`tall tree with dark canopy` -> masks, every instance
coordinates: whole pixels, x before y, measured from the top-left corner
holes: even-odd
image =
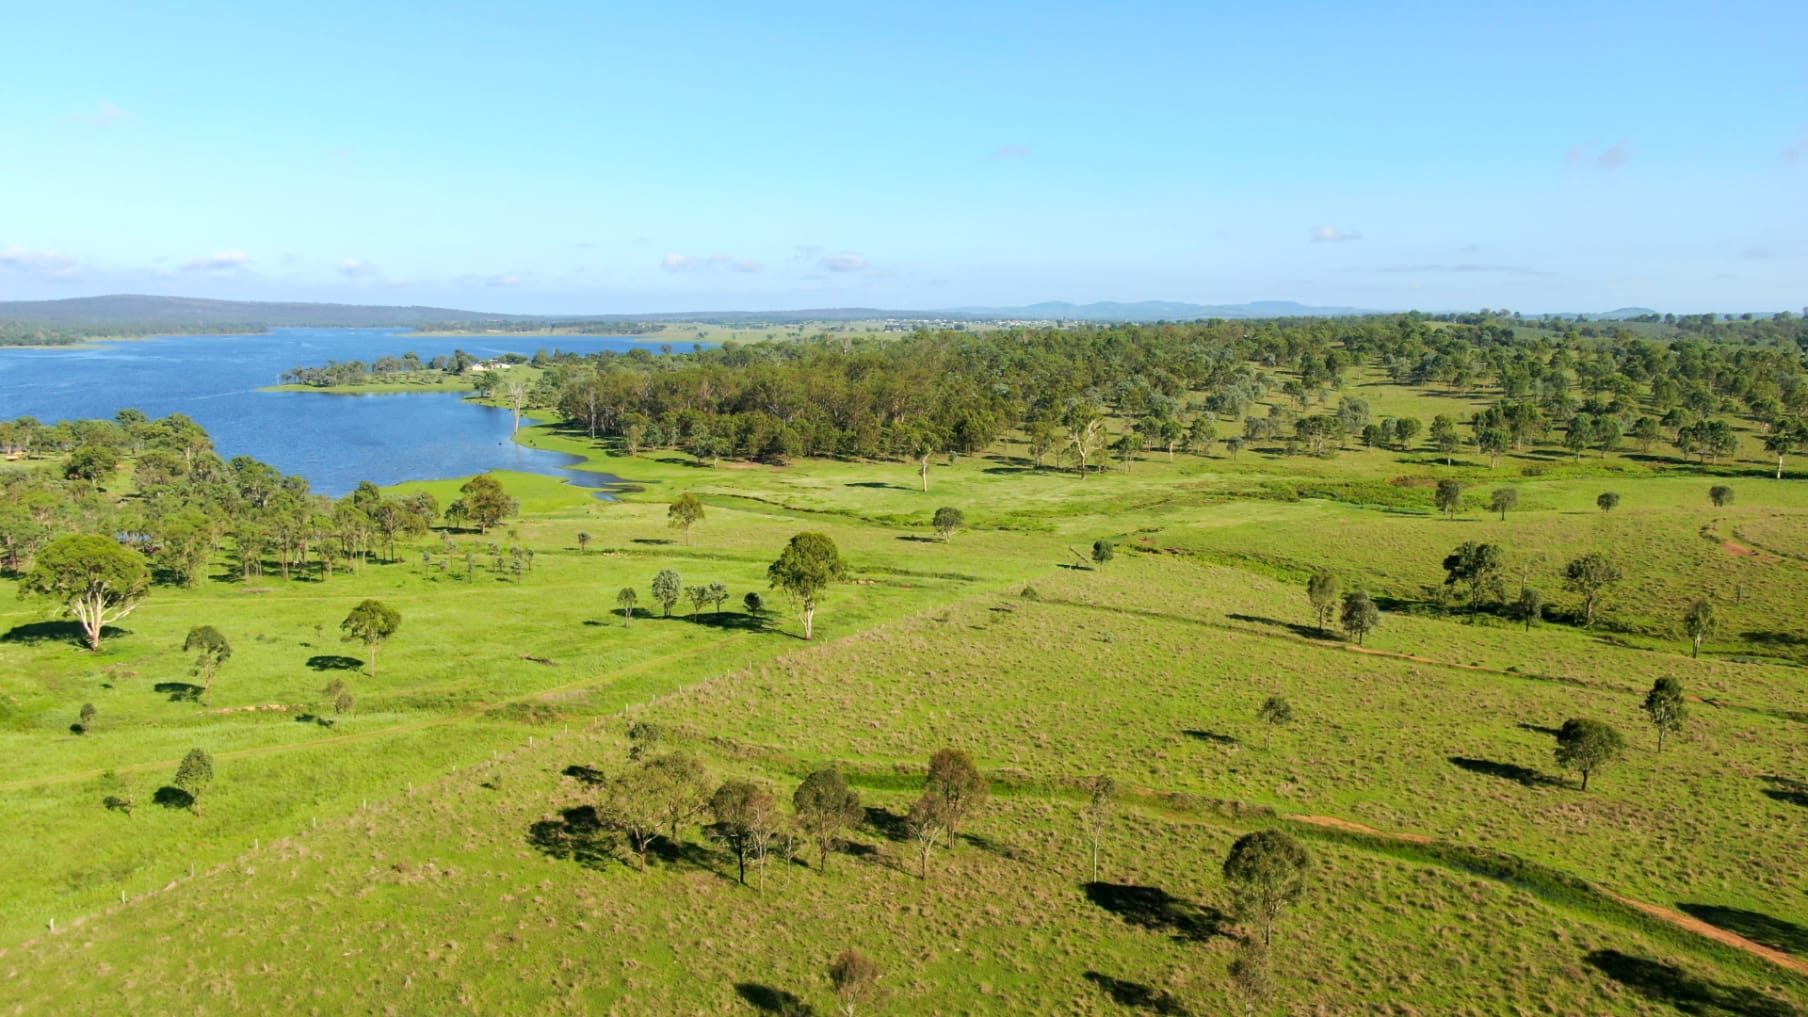
[[[656,574],[651,585],[651,591],[655,600],[661,605],[665,617],[670,617],[673,607],[681,597],[683,589],[682,579],[677,571],[670,569],[663,569]]]
[[[758,785],[742,780],[730,780],[721,785],[709,799],[709,809],[715,821],[716,834],[735,853],[740,881],[745,886],[748,855],[754,855],[763,890],[764,846],[774,824],[776,813],[775,801],[771,793]]]
[[[1265,724],[1265,747],[1271,747],[1273,728],[1291,724],[1293,720],[1293,711],[1288,701],[1279,695],[1270,695],[1257,710],[1257,718]]]
[[[771,586],[781,590],[800,607],[805,640],[813,639],[813,618],[818,600],[831,583],[844,578],[846,567],[833,541],[826,535],[816,532],[803,532],[794,536],[780,556],[768,567],[768,576]]]
[[[1594,621],[1601,594],[1607,586],[1620,581],[1624,574],[1616,563],[1601,553],[1592,552],[1568,562],[1563,573],[1566,587],[1583,597],[1584,628],[1591,627]]]
[[[482,533],[516,511],[516,504],[507,494],[499,481],[486,473],[474,477],[460,488],[460,497],[449,506],[446,514],[476,523]]]
[[[1684,627],[1692,646],[1692,658],[1698,658],[1702,643],[1714,635],[1718,627],[1718,622],[1713,604],[1707,600],[1703,599],[1694,601],[1685,614]]]
[[[1591,774],[1618,759],[1623,753],[1625,745],[1623,738],[1615,728],[1602,722],[1588,719],[1572,718],[1564,723],[1558,733],[1554,759],[1559,767],[1578,771],[1582,774],[1581,790],[1586,791]]]
[[[948,844],[952,848],[960,825],[988,800],[990,790],[989,783],[980,772],[969,752],[950,747],[935,751],[929,762],[926,789],[933,791],[946,803]]]
[[[1328,623],[1336,612],[1340,596],[1340,584],[1336,575],[1325,569],[1318,569],[1313,572],[1308,581],[1307,593],[1321,634],[1328,634]]]
[[[1344,596],[1341,611],[1341,623],[1346,632],[1356,637],[1359,647],[1363,644],[1366,634],[1379,628],[1381,620],[1378,607],[1364,591],[1354,591]]]
[[[1447,574],[1445,585],[1454,586],[1461,584],[1467,587],[1472,615],[1478,613],[1484,597],[1492,596],[1497,599],[1504,595],[1502,580],[1504,557],[1498,545],[1470,541],[1461,545],[1443,560],[1443,567]]]
[[[932,519],[932,525],[943,542],[949,541],[955,533],[965,525],[964,513],[960,509],[952,507],[943,507],[936,510]]]
[[[225,636],[210,624],[191,628],[184,641],[183,651],[196,654],[192,672],[203,681],[203,702],[211,704],[211,684],[221,665],[232,656],[232,650]]]
[[[1445,514],[1447,518],[1452,518],[1462,508],[1463,488],[1458,481],[1451,479],[1445,479],[1438,482],[1435,494],[1435,502],[1438,509]]]
[[[200,801],[202,795],[215,777],[212,756],[203,749],[195,748],[189,751],[181,761],[172,783],[179,790],[188,795],[190,808],[196,815],[200,814]]]
[[[826,872],[826,860],[829,852],[843,831],[861,820],[864,815],[858,796],[838,770],[830,768],[813,772],[802,782],[793,794],[793,805],[799,826],[807,837],[815,843],[819,852],[819,870]]]
[[[68,611],[76,617],[91,650],[98,651],[104,627],[127,616],[140,604],[150,585],[150,573],[141,555],[106,537],[88,533],[60,537],[44,548],[19,587],[20,595],[39,594],[61,599]]]
[[[1514,606],[1514,615],[1524,623],[1525,630],[1529,632],[1533,621],[1542,619],[1544,605],[1543,594],[1537,589],[1528,586],[1522,588]]]
[[[624,621],[624,627],[630,627],[631,623],[638,601],[638,592],[632,587],[623,587],[617,594],[616,601],[622,610]]]
[[[1507,512],[1518,508],[1519,496],[1516,488],[1508,487],[1498,488],[1491,492],[1489,507],[1491,511],[1497,511],[1501,520],[1505,520]]]
[[[1619,506],[1621,500],[1620,495],[1614,492],[1604,492],[1596,498],[1597,508],[1603,512],[1610,512]]]
[[[360,641],[365,644],[370,658],[366,673],[374,677],[379,646],[398,630],[401,623],[400,612],[374,599],[366,599],[356,606],[340,624],[346,641]]]
[[[1715,485],[1710,488],[1709,494],[1711,503],[1716,507],[1722,507],[1732,504],[1735,497],[1733,487],[1726,485]]]
[[[1223,865],[1223,875],[1232,892],[1238,914],[1244,921],[1252,921],[1260,928],[1263,945],[1271,943],[1273,927],[1283,909],[1303,894],[1310,864],[1308,853],[1291,835],[1279,830],[1269,829],[1250,833],[1236,841]]]
[[[1641,705],[1657,733],[1658,750],[1661,754],[1666,736],[1681,730],[1687,718],[1686,699],[1682,682],[1674,677],[1659,677],[1654,683]]]

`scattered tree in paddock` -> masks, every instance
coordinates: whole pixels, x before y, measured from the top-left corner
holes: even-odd
[[[1108,539],[1098,539],[1092,544],[1091,561],[1095,567],[1101,567],[1115,559],[1115,544]]]
[[[1524,623],[1525,630],[1529,631],[1534,621],[1542,621],[1544,606],[1543,594],[1537,589],[1527,586],[1522,588],[1514,606],[1514,615]]]
[[[881,971],[876,963],[850,947],[834,958],[829,967],[829,975],[842,1011],[848,1017],[856,1017],[858,1007],[876,1001],[879,993],[878,982]]]
[[[831,768],[814,772],[804,779],[793,795],[793,804],[798,824],[802,831],[819,848],[819,870],[826,872],[826,858],[842,832],[861,820],[864,816],[857,793],[850,787],[839,771]]]
[[[1120,790],[1116,782],[1107,775],[1101,774],[1086,780],[1085,789],[1088,794],[1087,804],[1081,809],[1081,819],[1090,843],[1091,867],[1091,880],[1096,882],[1098,878],[1100,849],[1103,837],[1116,811]]]
[[[1491,596],[1498,599],[1504,596],[1502,577],[1504,569],[1504,555],[1498,545],[1470,541],[1463,543],[1444,559],[1443,567],[1447,574],[1445,586],[1464,585],[1468,588],[1471,614],[1477,614],[1485,597]]]
[[[1247,834],[1236,841],[1223,865],[1223,876],[1231,890],[1239,917],[1258,926],[1264,946],[1271,943],[1273,926],[1285,906],[1299,899],[1303,893],[1310,864],[1309,855],[1294,837],[1280,830],[1268,829]]]
[[[831,583],[844,578],[847,569],[833,541],[826,535],[815,532],[803,532],[794,536],[780,556],[767,568],[771,587],[783,590],[787,596],[800,605],[805,640],[813,638],[813,618],[818,599]]]
[[[649,759],[640,765],[650,778],[647,789],[654,799],[670,843],[678,845],[680,828],[708,809],[712,790],[710,778],[702,764],[695,756],[687,752],[677,751]]]
[[[1578,771],[1582,774],[1581,790],[1586,791],[1591,774],[1618,759],[1624,751],[1624,739],[1615,728],[1602,722],[1579,718],[1572,718],[1563,724],[1557,737],[1555,760],[1559,767]]]
[[[682,578],[677,571],[670,569],[662,569],[655,576],[651,585],[651,590],[654,600],[661,605],[665,617],[670,618],[673,607],[681,597],[683,589]]]
[[[651,752],[664,742],[664,730],[657,725],[646,721],[637,721],[629,725],[626,733],[630,742],[629,759],[640,760],[649,756]]]
[[[576,538],[581,554],[587,553],[592,537],[590,533],[586,531],[578,531]]]
[[[686,587],[685,594],[693,605],[692,621],[697,620],[704,605],[711,601],[711,591],[707,585],[700,584]]]
[[[1359,646],[1363,644],[1364,636],[1380,627],[1381,621],[1379,609],[1365,591],[1354,591],[1344,596],[1341,611],[1341,623],[1346,632],[1356,638]]]
[[[1434,498],[1436,507],[1449,518],[1453,519],[1456,513],[1461,510],[1463,499],[1463,487],[1457,480],[1445,479],[1438,482]]]
[[[625,628],[630,626],[638,601],[638,594],[636,589],[632,587],[624,587],[616,594],[616,601],[622,611]]]
[[[354,608],[342,622],[341,627],[346,641],[362,641],[366,646],[370,658],[366,672],[374,677],[377,660],[378,647],[399,629],[401,618],[400,612],[374,599],[366,599]]]
[[[1604,492],[1596,498],[1596,507],[1604,513],[1610,512],[1619,506],[1621,500],[1620,495],[1614,492]]]
[[[519,510],[517,504],[509,497],[499,481],[487,474],[480,474],[460,487],[460,496],[446,509],[448,518],[475,523],[482,533]]]
[[[932,525],[943,542],[948,542],[956,532],[965,526],[965,518],[962,510],[952,507],[943,507],[936,510],[932,519]]]
[[[745,886],[748,857],[753,857],[759,877],[759,887],[762,891],[766,850],[777,815],[775,798],[768,790],[748,781],[730,780],[721,785],[709,799],[709,809],[715,821],[715,835],[730,847],[736,857],[740,882]]]
[[[1658,752],[1662,751],[1666,736],[1680,731],[1686,721],[1687,711],[1683,684],[1680,680],[1670,677],[1659,677],[1646,695],[1641,707],[1657,732]]]
[[[926,788],[910,808],[907,818],[907,829],[918,850],[921,879],[927,880],[928,858],[935,843],[950,826],[950,804],[933,788]]]
[[[1265,747],[1271,747],[1273,728],[1291,724],[1294,718],[1293,711],[1288,701],[1279,695],[1270,695],[1257,710],[1257,718],[1265,724]]]
[[[1315,615],[1317,626],[1321,634],[1328,635],[1328,624],[1338,608],[1340,596],[1340,582],[1335,574],[1325,569],[1318,569],[1309,577],[1307,589],[1309,600]]]
[[[1434,418],[1429,434],[1432,444],[1445,457],[1447,466],[1452,464],[1454,454],[1461,446],[1461,437],[1455,420],[1448,415],[1440,414]]]
[[[712,604],[712,613],[719,615],[723,605],[729,598],[730,594],[726,585],[720,582],[711,582],[707,587],[707,600]]]
[[[203,680],[203,702],[211,704],[211,686],[220,666],[232,656],[232,650],[225,636],[211,625],[195,626],[189,630],[182,648],[184,652],[194,653],[193,674]]]
[[[76,617],[92,651],[98,651],[104,626],[128,616],[142,601],[150,585],[150,573],[141,556],[109,538],[89,533],[60,537],[44,548],[20,586],[20,593],[46,595],[62,600],[67,610]]]
[[[690,543],[691,527],[705,518],[705,510],[703,504],[694,494],[686,492],[668,507],[668,522],[671,527],[680,529],[683,533],[686,544]]]
[[[200,815],[200,801],[202,795],[214,778],[214,767],[211,755],[201,748],[194,748],[189,751],[181,761],[172,782],[175,787],[189,796],[189,807],[196,815]]]
[[[751,591],[743,597],[742,603],[744,612],[751,616],[758,618],[762,616],[765,610],[764,597],[756,591]]]
[[[1709,494],[1711,503],[1716,507],[1724,507],[1733,503],[1735,499],[1735,493],[1733,488],[1727,485],[1715,485],[1710,488]]]
[[[1517,489],[1512,487],[1497,488],[1491,492],[1489,507],[1491,511],[1498,512],[1500,519],[1504,521],[1508,511],[1517,509],[1519,502],[1519,497]]]
[[[1771,432],[1763,438],[1763,444],[1767,452],[1775,455],[1777,460],[1776,479],[1783,479],[1785,456],[1808,446],[1808,422],[1798,416],[1774,421],[1771,426]]]
[[[1718,625],[1715,609],[1710,601],[1703,599],[1692,603],[1684,616],[1684,627],[1692,648],[1692,657],[1698,658],[1702,643],[1716,633]]]
[[[92,731],[98,711],[92,703],[84,703],[79,712],[78,722],[75,726],[76,733],[84,735]]]
[[[625,834],[638,859],[639,868],[644,872],[647,866],[647,854],[653,839],[657,836],[665,817],[661,799],[661,778],[644,764],[621,772],[607,784],[597,810],[602,823]]]
[[[1594,621],[1601,594],[1606,587],[1623,579],[1623,573],[1619,566],[1606,556],[1596,551],[1571,560],[1566,566],[1563,574],[1566,587],[1584,598],[1583,611],[1585,628],[1591,627]]]
[[[982,775],[968,752],[950,747],[935,752],[929,762],[926,789],[940,797],[945,804],[949,846],[952,850],[959,826],[989,799],[990,784]]]

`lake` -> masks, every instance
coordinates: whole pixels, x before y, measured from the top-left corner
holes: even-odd
[[[76,348],[0,348],[0,420],[29,415],[44,421],[112,417],[121,408],[134,407],[155,418],[180,411],[206,428],[223,458],[247,455],[308,479],[315,491],[338,497],[366,479],[384,486],[407,480],[446,478],[504,469],[563,476],[580,486],[605,488],[619,477],[568,469],[579,457],[523,447],[512,440],[512,413],[463,401],[460,393],[435,392],[356,395],[259,391],[290,368],[416,352],[424,361],[459,348],[485,359],[512,352],[530,356],[540,348],[586,353],[656,345],[645,340],[613,336],[417,336],[398,329],[293,329],[250,335],[173,336]]]

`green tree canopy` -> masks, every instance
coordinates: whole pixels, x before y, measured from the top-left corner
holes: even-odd
[[[805,640],[811,639],[813,634],[813,616],[819,598],[831,583],[844,578],[846,567],[833,541],[826,535],[816,532],[803,532],[794,536],[779,557],[768,567],[768,577],[772,587],[779,589],[801,606]]]
[[[128,615],[139,605],[148,590],[151,576],[142,556],[106,536],[79,534],[59,538],[45,547],[20,586],[20,595],[39,594],[62,600],[67,610],[77,618],[91,650],[98,651],[104,626]]]
[[[1264,944],[1271,941],[1273,925],[1285,906],[1297,900],[1303,894],[1310,864],[1309,855],[1294,837],[1280,830],[1268,829],[1247,834],[1236,841],[1223,865],[1223,875],[1232,892],[1238,914],[1246,920],[1253,920],[1261,930]]]
[[[400,612],[374,599],[366,599],[352,609],[340,625],[346,641],[363,641],[371,658],[366,672],[374,677],[379,646],[397,631],[401,622]]]
[[[1603,722],[1580,718],[1572,718],[1563,724],[1557,737],[1555,757],[1558,766],[1580,772],[1582,776],[1581,790],[1586,791],[1591,774],[1616,760],[1623,754],[1625,742],[1618,730]]]

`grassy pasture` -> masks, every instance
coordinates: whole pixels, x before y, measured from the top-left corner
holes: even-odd
[[[159,587],[96,656],[73,647],[52,609],[0,583],[0,818],[19,845],[0,861],[0,1012],[94,1011],[127,994],[146,1012],[223,1013],[297,1006],[320,1014],[390,1005],[400,1012],[750,1013],[832,1011],[823,965],[853,942],[885,967],[888,1013],[1233,1013],[1228,966],[1238,949],[1217,867],[1234,837],[1276,815],[1324,815],[1512,857],[1706,919],[1808,959],[1803,734],[1808,487],[1769,479],[1761,456],[1707,471],[1623,455],[1458,457],[1352,449],[1334,458],[1154,454],[1091,476],[1031,468],[1020,442],[932,466],[925,493],[912,463],[805,461],[786,467],[700,466],[679,453],[608,456],[579,434],[539,425],[523,441],[588,456],[635,487],[614,504],[540,475],[501,474],[523,515],[486,534],[437,535],[380,564],[323,581],[212,577],[194,591]],[[1808,982],[1695,938],[1431,859],[1314,833],[1314,891],[1282,924],[1274,1013],[1800,1013]],[[995,801],[926,886],[878,813],[826,876],[777,864],[763,898],[732,884],[723,852],[690,829],[682,851],[643,874],[594,843],[575,855],[559,817],[595,798],[565,767],[621,768],[627,717],[659,723],[721,776],[746,774],[788,791],[813,765],[843,763],[872,805],[901,817],[932,749],[965,746],[999,782]],[[1544,591],[1557,620],[1534,626],[1431,607],[1444,555],[1465,539],[1506,546],[1509,594],[1524,580]],[[824,600],[813,645],[776,593],[759,621],[739,610],[786,539],[804,528],[830,533],[855,571]],[[1381,598],[1387,617],[1361,653],[1312,630],[1302,580],[1318,566]],[[1137,789],[1106,844],[1106,888],[1086,888],[1072,781],[1100,771]],[[1580,791],[1553,763],[1551,730],[1573,715],[1609,720],[1629,736],[1629,754]],[[1577,604],[1557,574],[1570,556],[1605,549],[1627,569],[1589,632],[1561,621]],[[722,617],[654,619],[648,580],[662,567],[732,590]],[[370,678],[337,623],[364,596],[385,599],[405,616]],[[1681,677],[1695,697],[1688,729],[1659,755],[1637,704],[1657,675]],[[206,706],[189,700],[183,633],[203,622],[226,631],[235,649]],[[192,745],[213,751],[220,774],[196,816],[148,803]],[[1462,397],[1372,383],[1354,388],[1382,415],[1469,412]],[[1695,661],[1680,634],[1681,613],[1699,596],[1714,599],[1722,626]],[[298,720],[338,676],[359,701],[330,727]],[[684,490],[699,494],[709,515],[688,537],[666,525],[665,505]],[[1431,484],[1448,475],[1470,486],[1466,511],[1449,521],[1432,512]],[[536,551],[521,583],[494,569],[490,544]],[[1264,732],[1255,707],[1277,692],[1294,704],[1294,724]],[[962,507],[970,526],[945,544],[928,527],[938,506]],[[1095,538],[1120,540],[1117,560],[1098,570],[1072,567]],[[1483,509],[1488,490],[1517,485],[1521,507],[1502,521]],[[142,803],[131,819],[99,804],[119,787],[113,772]],[[643,617],[624,627],[614,592],[638,588]],[[92,734],[69,732],[83,701],[100,710]],[[409,485],[449,502],[460,480]],[[1707,504],[1714,482],[1738,488],[1733,506]],[[1611,514],[1594,508],[1602,490],[1623,496]]]

